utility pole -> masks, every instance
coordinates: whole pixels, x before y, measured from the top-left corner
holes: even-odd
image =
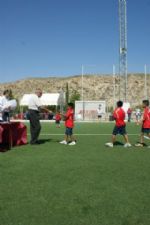
[[[82,102],[84,98],[83,94],[84,96],[83,89],[83,82],[84,70],[84,66],[82,64],[82,73],[81,77],[82,75],[81,79],[82,77],[81,82],[81,96]]]
[[[113,107],[115,110],[116,102],[116,81],[115,83],[116,76],[115,65],[113,65]]]
[[[82,75],[81,86],[81,91],[82,105],[82,120],[84,120],[84,109],[85,111],[84,107],[85,109],[84,104],[84,91],[83,87],[84,81],[83,82],[84,70],[84,66],[82,63],[82,73],[81,77]]]
[[[144,94],[146,101],[148,99],[147,88],[147,67],[145,63],[144,70],[145,75],[144,78]]]
[[[119,99],[122,100],[126,102],[127,100],[127,7],[126,0],[119,0]]]

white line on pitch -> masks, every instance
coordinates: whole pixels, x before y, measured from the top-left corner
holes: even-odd
[[[75,134],[73,135],[80,136],[109,136],[112,134]],[[66,134],[55,134],[47,133],[43,133],[39,135],[43,136],[47,136],[45,135],[50,136],[61,136]],[[130,136],[137,136],[140,134],[127,134]],[[28,135],[30,135],[29,132]]]

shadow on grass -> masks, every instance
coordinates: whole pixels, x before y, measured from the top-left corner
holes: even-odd
[[[51,142],[53,140],[51,139],[39,139],[38,142],[39,144],[43,144],[47,142]]]
[[[41,144],[42,144],[49,142],[58,143],[62,140],[58,139],[40,139],[37,141]]]
[[[116,146],[122,146],[125,145],[121,142],[117,141],[113,144]]]

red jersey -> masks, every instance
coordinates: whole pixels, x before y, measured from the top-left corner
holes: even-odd
[[[148,107],[147,106],[144,110],[143,115],[143,122],[142,127],[145,128],[150,128],[150,108]]]
[[[124,120],[125,120],[125,111],[120,107],[119,107],[115,109],[113,113],[113,116],[116,122],[116,126],[119,127],[127,125],[126,124]]]
[[[58,121],[62,120],[61,119],[61,116],[58,112],[55,116],[55,120]]]
[[[133,111],[129,108],[128,107],[127,114],[131,114],[132,112]]]
[[[68,109],[65,115],[66,119],[65,122],[65,126],[69,128],[73,128],[74,126],[74,110],[72,108],[68,108]]]

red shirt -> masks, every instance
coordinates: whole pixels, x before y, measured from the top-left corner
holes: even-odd
[[[55,120],[58,121],[62,120],[61,119],[61,116],[58,112],[55,116]]]
[[[147,106],[144,110],[143,115],[143,122],[142,127],[145,128],[150,128],[150,108],[148,107]]]
[[[119,127],[124,126],[127,124],[124,122],[125,118],[125,111],[120,107],[119,107],[115,109],[113,113],[113,116],[116,122],[116,126]]]
[[[132,110],[129,108],[128,107],[127,113],[130,114],[132,113]]]
[[[65,115],[66,119],[65,122],[65,126],[69,128],[73,128],[74,126],[74,110],[72,108],[68,108],[68,109]]]

